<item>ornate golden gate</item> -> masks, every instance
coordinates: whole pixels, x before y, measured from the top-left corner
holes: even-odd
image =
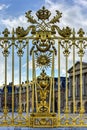
[[[77,126],[80,127],[87,126],[87,120],[85,115],[84,114],[83,100],[82,93],[82,62],[83,56],[85,52],[84,51],[87,45],[87,37],[85,36],[84,35],[84,31],[81,29],[79,29],[77,36],[74,29],[72,30],[68,27],[61,29],[59,27],[56,23],[58,23],[60,18],[62,17],[62,13],[58,11],[56,11],[56,15],[52,18],[50,18],[51,12],[43,6],[43,8],[36,12],[37,20],[31,15],[31,11],[28,11],[26,14],[27,19],[30,24],[28,28],[25,31],[23,27],[19,27],[15,29],[17,30],[12,29],[12,33],[9,32],[7,28],[3,31],[3,35],[0,39],[0,46],[3,51],[3,55],[5,60],[5,80],[4,105],[3,112],[0,117],[0,126],[17,126],[40,127],[73,127]],[[78,114],[76,112],[75,89],[75,48],[79,49],[78,50],[78,53],[80,60],[80,110]],[[9,113],[9,110],[7,104],[7,95],[8,97],[7,90],[7,62],[9,54],[9,48],[13,49],[12,50],[12,113]],[[61,55],[61,49],[59,48],[62,48],[65,59],[66,78],[65,97],[65,106],[64,111],[65,112],[61,113],[61,98],[60,89],[61,91],[60,84],[60,73],[61,63],[60,59]],[[73,58],[72,57],[73,65],[73,88],[72,86],[73,94],[73,114],[71,114],[69,110],[68,95],[68,58],[70,54],[70,49],[72,50]],[[15,87],[14,80],[15,82],[14,71],[14,56],[14,50],[16,46],[18,56],[19,58],[19,104],[18,111],[16,114],[14,110],[15,108],[14,104],[15,100]],[[26,89],[26,102],[27,104],[26,109],[26,113],[23,113],[22,108],[22,78],[21,80],[22,72],[22,57],[24,52],[23,51],[24,47],[26,50],[26,81],[27,81],[25,85]],[[54,60],[56,55],[57,55],[58,61],[58,91],[57,95],[58,95],[57,101],[58,111],[56,114],[55,109],[55,87],[54,82],[55,60]],[[32,81],[29,81],[29,55],[31,55],[32,59]],[[39,68],[39,72],[40,72],[39,76],[37,76],[36,71],[37,66]],[[29,100],[32,104],[30,113],[30,105]],[[31,88],[31,96],[29,95],[30,93],[30,86]],[[32,47],[31,44],[31,40],[32,42]]]

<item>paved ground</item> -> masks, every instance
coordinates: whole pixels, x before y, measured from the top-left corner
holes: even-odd
[[[87,130],[87,128],[20,128],[8,127],[0,127],[0,130]]]

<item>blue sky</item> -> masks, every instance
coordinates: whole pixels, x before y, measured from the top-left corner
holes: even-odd
[[[76,26],[77,23],[75,22],[78,22],[78,26],[82,25],[84,20],[86,20],[87,19],[86,15],[87,16],[86,12],[87,8],[87,1],[85,0],[36,0],[38,1],[34,0],[30,1],[31,0],[0,0],[0,8],[1,26],[3,27],[8,26],[12,27],[13,26],[8,24],[12,24],[13,21],[17,26],[17,24],[21,24],[22,26],[23,22],[22,19],[26,11],[30,10],[35,11],[36,11],[44,5],[51,10],[53,14],[54,14],[54,13],[56,9],[61,11],[63,14],[63,20],[65,20],[61,23],[65,24],[69,24],[71,25],[72,23],[72,26]],[[87,23],[84,22],[83,28]],[[72,20],[73,18],[73,23],[71,22]],[[82,20],[82,22],[80,21],[78,20]],[[14,22],[16,21],[17,23]],[[22,23],[19,22],[21,22],[22,20]],[[6,21],[7,20],[9,21]],[[7,22],[9,23],[6,23]],[[64,23],[65,22],[67,23]]]
[[[60,28],[67,26],[70,26],[72,29],[75,28],[77,32],[78,31],[80,27],[84,29],[85,32],[87,32],[87,0],[0,0],[0,32],[1,32],[7,27],[11,32],[13,27],[16,28],[19,26],[24,26],[22,27],[27,28],[28,25],[29,27],[29,23],[27,23],[27,19],[25,17],[25,12],[29,10],[32,10],[32,15],[44,5],[47,8],[51,11],[53,17],[54,14],[55,16],[55,10],[60,10],[58,11],[62,12],[62,18],[60,19],[60,23],[58,23],[58,26],[60,26]],[[0,84],[4,83],[4,59],[2,55],[2,51],[0,49],[0,62],[1,72],[0,72],[2,76],[0,80]],[[26,60],[24,56],[22,62],[23,62],[22,69],[22,80],[25,81],[26,79],[26,64],[25,62]],[[11,56],[9,56],[8,61],[8,82],[12,81],[11,80]],[[17,55],[16,58],[17,60],[15,60],[16,65],[15,66],[15,81],[17,84],[18,80],[18,60]],[[61,75],[63,76],[65,73],[65,68],[64,64],[61,64]],[[72,59],[73,58],[69,57],[69,67],[72,66]],[[30,66],[30,70],[31,72],[32,67],[31,66],[31,60],[29,62]],[[86,54],[83,59],[85,62],[86,60]],[[77,58],[76,56],[76,60],[79,60],[78,56]],[[57,71],[56,70],[55,72],[56,76],[57,75]],[[57,64],[57,62],[55,64],[56,64],[55,66],[57,66]],[[15,50],[15,55],[16,55],[16,51]],[[54,69],[57,70],[57,67]],[[31,77],[31,73],[30,72],[30,77]],[[64,61],[64,56],[63,59]],[[57,61],[57,58],[56,60]]]
[[[34,0],[30,1],[30,0],[23,1],[25,0],[1,0],[0,3],[3,4],[4,2],[5,5],[9,5],[9,7],[10,8],[6,9],[6,13],[11,16],[16,16],[16,18],[19,14],[20,15],[24,14],[24,12],[30,9],[35,10],[39,9],[37,8],[44,4],[44,1],[42,0],[38,0],[37,2]]]

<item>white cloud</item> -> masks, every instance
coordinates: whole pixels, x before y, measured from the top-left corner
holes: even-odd
[[[74,0],[74,4],[75,3],[79,5],[87,7],[87,0],[81,0],[77,1],[79,0]]]
[[[72,2],[70,6],[70,3],[69,5],[67,1],[63,0],[64,1],[59,1],[59,0],[55,2],[54,2],[51,0],[45,0],[45,5],[52,13],[52,15],[55,15],[55,10],[60,10],[58,11],[62,12],[62,18],[60,19],[60,23],[57,24],[61,27],[66,26],[70,26],[72,28],[76,28],[76,30],[80,28],[81,27],[86,30],[87,22],[86,23],[87,19],[87,14],[82,12],[87,10],[83,10],[85,9],[83,8],[77,4],[73,4],[72,6]],[[85,0],[79,0],[82,1],[83,1],[87,3],[87,1]],[[78,2],[78,3],[80,2],[77,0]],[[76,0],[72,0],[74,1]]]
[[[4,76],[5,78],[4,73],[5,70],[4,65],[4,59],[1,48],[0,49],[0,85],[4,83]]]
[[[0,86],[3,84],[5,84],[5,59],[2,53],[2,49],[0,47],[0,76],[1,74],[0,79]],[[7,83],[11,82],[12,81],[12,77],[11,74],[12,76],[11,71],[12,70],[11,67],[12,67],[11,62],[11,57],[10,54],[7,60]]]
[[[0,11],[8,8],[10,5],[0,4]]]
[[[29,68],[31,71],[32,67],[32,60],[30,60],[29,63]],[[24,68],[25,68],[27,64],[25,63],[21,66]]]
[[[12,30],[13,27],[14,29],[18,27],[19,26],[26,28],[28,28],[26,27],[30,24],[27,22],[27,18],[26,20],[25,16],[22,15],[17,18],[13,18],[9,19],[11,18],[5,19],[3,19],[1,20],[2,24],[10,30]]]
[[[79,5],[81,4],[85,6],[86,4],[87,6],[87,0],[74,0],[72,1],[76,4],[72,5],[68,4],[68,2],[64,0],[59,1],[59,0],[58,1],[56,0],[54,3],[53,0],[45,0],[45,5],[51,12],[53,17],[54,14],[55,16],[55,10],[58,10],[63,13],[62,16],[61,20],[60,18],[60,23],[57,24],[61,27],[64,26],[69,26],[73,28],[80,29],[78,28],[83,27],[85,29],[87,25],[87,22],[84,21],[87,21],[87,14],[85,13],[83,13],[84,8],[83,8],[80,6]],[[4,26],[9,28],[11,30],[13,27],[16,28],[19,26],[23,26],[25,28],[30,24],[26,22],[28,21],[27,20],[25,16],[24,15],[20,15],[22,16],[16,17],[16,18],[12,16],[12,18],[10,17],[6,19],[1,18],[1,20],[0,20],[2,25],[4,25]],[[0,9],[8,8],[8,6],[3,4],[0,7]],[[33,14],[34,16],[34,13]]]
[[[5,57],[4,57],[2,52],[3,50],[0,46],[0,88],[4,83],[5,85]],[[7,59],[7,84],[12,81],[12,77],[11,74],[12,76],[11,71],[12,70],[11,67],[12,67],[11,62],[11,56],[10,53]]]

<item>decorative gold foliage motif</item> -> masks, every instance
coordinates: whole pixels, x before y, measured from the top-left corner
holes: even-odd
[[[62,12],[61,14],[57,9],[56,11],[57,15],[53,17],[55,18],[51,19],[49,23],[55,24],[54,23],[59,22],[59,20],[62,16]]]
[[[25,13],[27,18],[28,18],[28,22],[33,23],[31,24],[36,24],[37,22],[33,17],[32,15],[31,17],[31,12],[33,11],[29,11]]]

